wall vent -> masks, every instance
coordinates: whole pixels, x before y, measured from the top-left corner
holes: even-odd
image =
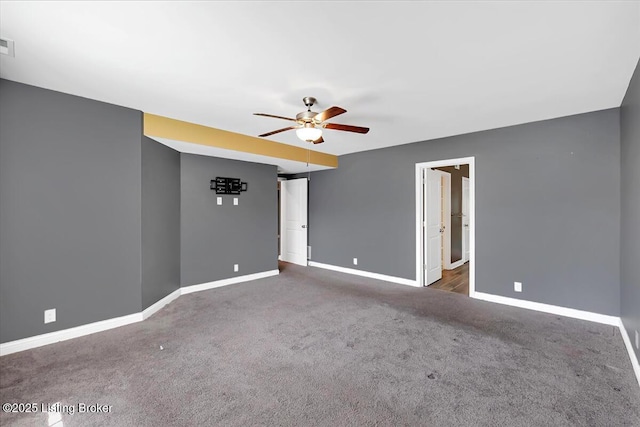
[[[0,38],[0,54],[5,55],[7,55],[11,57],[15,57],[14,50],[14,41],[3,37],[4,38]]]

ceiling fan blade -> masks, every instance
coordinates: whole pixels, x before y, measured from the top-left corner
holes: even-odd
[[[275,134],[285,131],[286,131],[298,128],[296,127],[298,126],[292,126],[288,127],[280,129],[274,131],[259,135],[259,137],[266,137]]]
[[[313,144],[318,144],[324,142],[324,140],[321,135],[319,138],[313,141]]]
[[[346,131],[364,134],[368,133],[369,129],[370,128],[363,127],[331,123],[330,123],[323,124],[323,127],[329,129],[337,130]]]
[[[262,113],[254,113],[254,115],[268,117],[275,118],[292,121],[297,122],[297,120],[296,119],[280,116]]]
[[[346,112],[343,108],[335,106],[333,106],[328,109],[321,112],[317,114],[314,118],[317,122],[322,122],[331,118],[337,116]]]

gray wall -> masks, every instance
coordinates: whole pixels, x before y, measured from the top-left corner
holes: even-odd
[[[277,229],[277,167],[273,166],[181,153],[181,286],[205,283],[217,280],[278,269]],[[218,176],[237,178],[248,183],[248,190],[236,196],[223,195],[223,206],[216,205],[216,194],[210,187],[210,181]],[[239,197],[239,206],[233,206],[233,197]],[[239,264],[239,272],[234,273],[233,264]]]
[[[142,135],[142,246],[142,309],[148,307],[180,287],[180,154],[176,151]]]
[[[435,169],[447,172],[451,175],[451,235],[451,263],[456,262],[462,259],[462,227],[463,219],[457,215],[462,213],[462,177],[469,178],[469,166],[463,163],[458,170],[453,167],[440,167]]]
[[[277,269],[277,167],[236,161],[180,154],[142,135],[142,114],[137,111],[0,79],[0,343],[139,312],[184,284],[193,284]],[[226,196],[223,207],[215,206],[215,193],[209,189],[209,181],[217,176],[238,177],[249,183],[249,191],[241,194],[239,206],[233,206],[231,196]],[[51,308],[57,308],[57,322],[43,324],[43,311]],[[233,272],[233,263],[241,265],[238,273]]]
[[[313,172],[310,184],[310,239],[314,261],[415,280],[415,163],[452,158],[476,156],[476,291],[618,316],[620,309],[620,155],[619,109],[603,111],[341,156],[339,169]],[[513,281],[523,281],[523,291],[520,295],[513,292]],[[358,267],[351,264],[354,257],[358,257]]]
[[[640,71],[637,66],[621,108],[621,171],[622,183],[621,226],[621,316],[632,343],[635,342],[634,331],[640,331]],[[640,358],[640,352],[636,349],[636,357]]]
[[[138,312],[141,306],[140,236],[141,154],[140,141],[142,117],[138,111],[0,79],[0,341],[5,342]],[[51,308],[57,308],[57,322],[44,325],[43,311]]]

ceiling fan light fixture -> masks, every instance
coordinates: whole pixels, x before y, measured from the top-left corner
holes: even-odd
[[[311,126],[306,126],[296,130],[296,136],[303,141],[308,142],[312,142],[318,140],[322,135],[322,130],[318,128]]]

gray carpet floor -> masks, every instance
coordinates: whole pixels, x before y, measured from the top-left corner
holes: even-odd
[[[76,407],[78,403],[112,405],[109,414],[62,413],[63,426],[257,425],[326,426],[361,425],[402,426],[640,426],[640,392],[618,328],[490,303],[439,290],[415,288],[328,271],[282,264],[280,276],[182,296],[146,321],[0,358],[0,402],[59,403]],[[0,425],[48,426],[49,414],[0,414]]]

